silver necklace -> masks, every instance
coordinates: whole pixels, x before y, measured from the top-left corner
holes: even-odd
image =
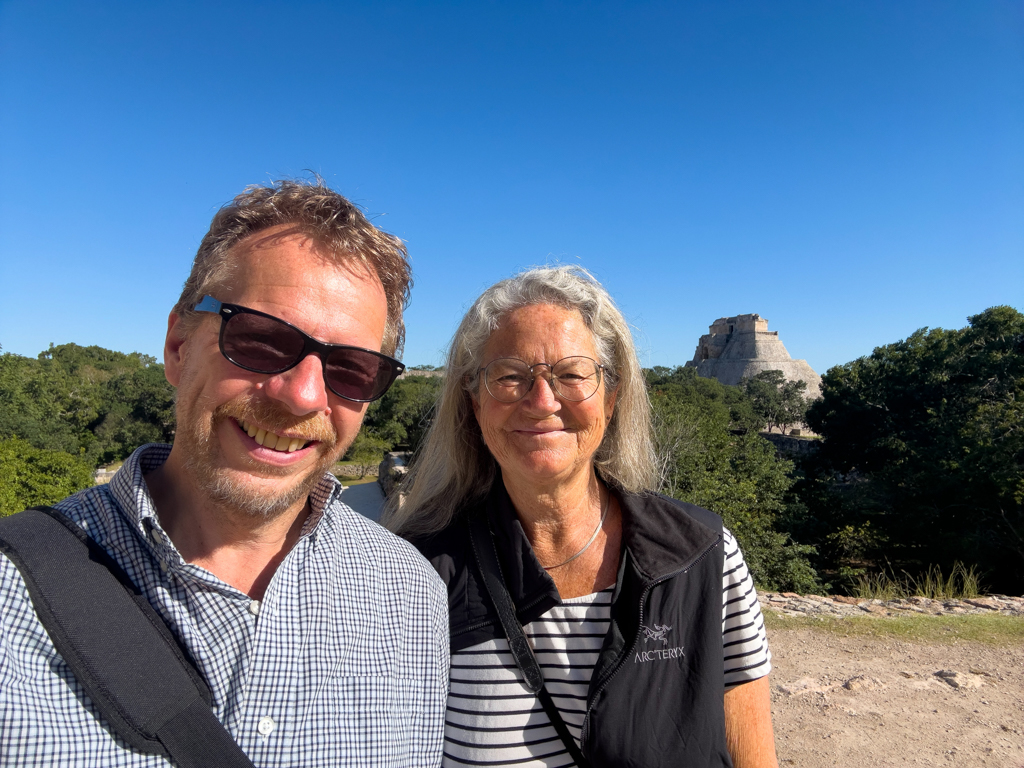
[[[549,566],[542,566],[544,570],[549,571],[566,565],[580,556],[593,544],[604,524],[610,505],[610,491],[608,491],[604,502],[601,518],[598,525],[589,540],[585,543],[581,549],[564,561],[555,565]]]

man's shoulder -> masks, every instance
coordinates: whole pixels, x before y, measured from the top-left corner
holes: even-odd
[[[114,501],[107,485],[100,485],[82,490],[60,501],[48,506],[79,526],[96,540],[103,537],[97,535],[98,529],[106,528],[121,521],[117,517],[110,514],[114,506]],[[24,514],[19,511],[18,516]]]
[[[332,522],[342,530],[349,549],[354,550],[350,555],[357,553],[363,564],[372,568],[374,573],[392,579],[412,579],[440,587],[440,580],[435,571],[416,547],[377,523],[358,513],[340,501],[335,501],[333,507]]]
[[[105,485],[99,485],[78,492],[52,505],[53,508],[77,525],[95,541],[104,545],[110,539],[113,527],[118,525],[127,526],[127,521],[123,520],[114,510],[114,504],[109,488]],[[3,555],[0,559],[0,570],[3,574],[0,596],[5,605],[11,600],[20,602],[29,596],[19,567],[9,558]]]

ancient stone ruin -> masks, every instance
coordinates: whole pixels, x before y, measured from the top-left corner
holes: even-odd
[[[777,331],[767,331],[768,321],[757,314],[746,314],[733,317],[719,318],[709,328],[709,333],[700,337],[693,360],[685,364],[696,368],[699,376],[716,379],[723,384],[734,385],[765,370],[781,370],[788,381],[805,381],[807,385],[806,396],[810,398],[820,398],[820,377],[805,360],[792,358],[779,338]]]

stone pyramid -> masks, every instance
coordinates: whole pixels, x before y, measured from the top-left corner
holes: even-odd
[[[716,379],[723,384],[738,385],[742,379],[752,377],[765,370],[781,370],[788,381],[805,381],[807,385],[806,396],[810,398],[820,398],[820,377],[805,360],[792,358],[779,338],[777,331],[767,331],[768,321],[757,314],[745,314],[733,317],[719,318],[709,328],[709,333],[700,337],[693,360],[687,363],[686,367],[696,367],[699,376]]]

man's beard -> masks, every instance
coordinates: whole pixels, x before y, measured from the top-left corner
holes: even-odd
[[[270,520],[286,512],[300,501],[305,499],[327,471],[347,448],[349,440],[343,444],[329,418],[321,412],[298,417],[245,393],[218,407],[207,419],[204,414],[194,416],[183,411],[179,405],[179,424],[182,428],[177,435],[176,442],[184,440],[184,467],[198,488],[211,501],[252,518]],[[219,466],[218,445],[215,435],[220,425],[228,420],[251,422],[278,434],[284,432],[317,442],[318,460],[305,475],[294,478],[292,485],[273,495],[256,483],[246,481],[248,476],[237,470],[228,470]],[[295,470],[266,464],[244,457],[255,477],[290,476]]]

